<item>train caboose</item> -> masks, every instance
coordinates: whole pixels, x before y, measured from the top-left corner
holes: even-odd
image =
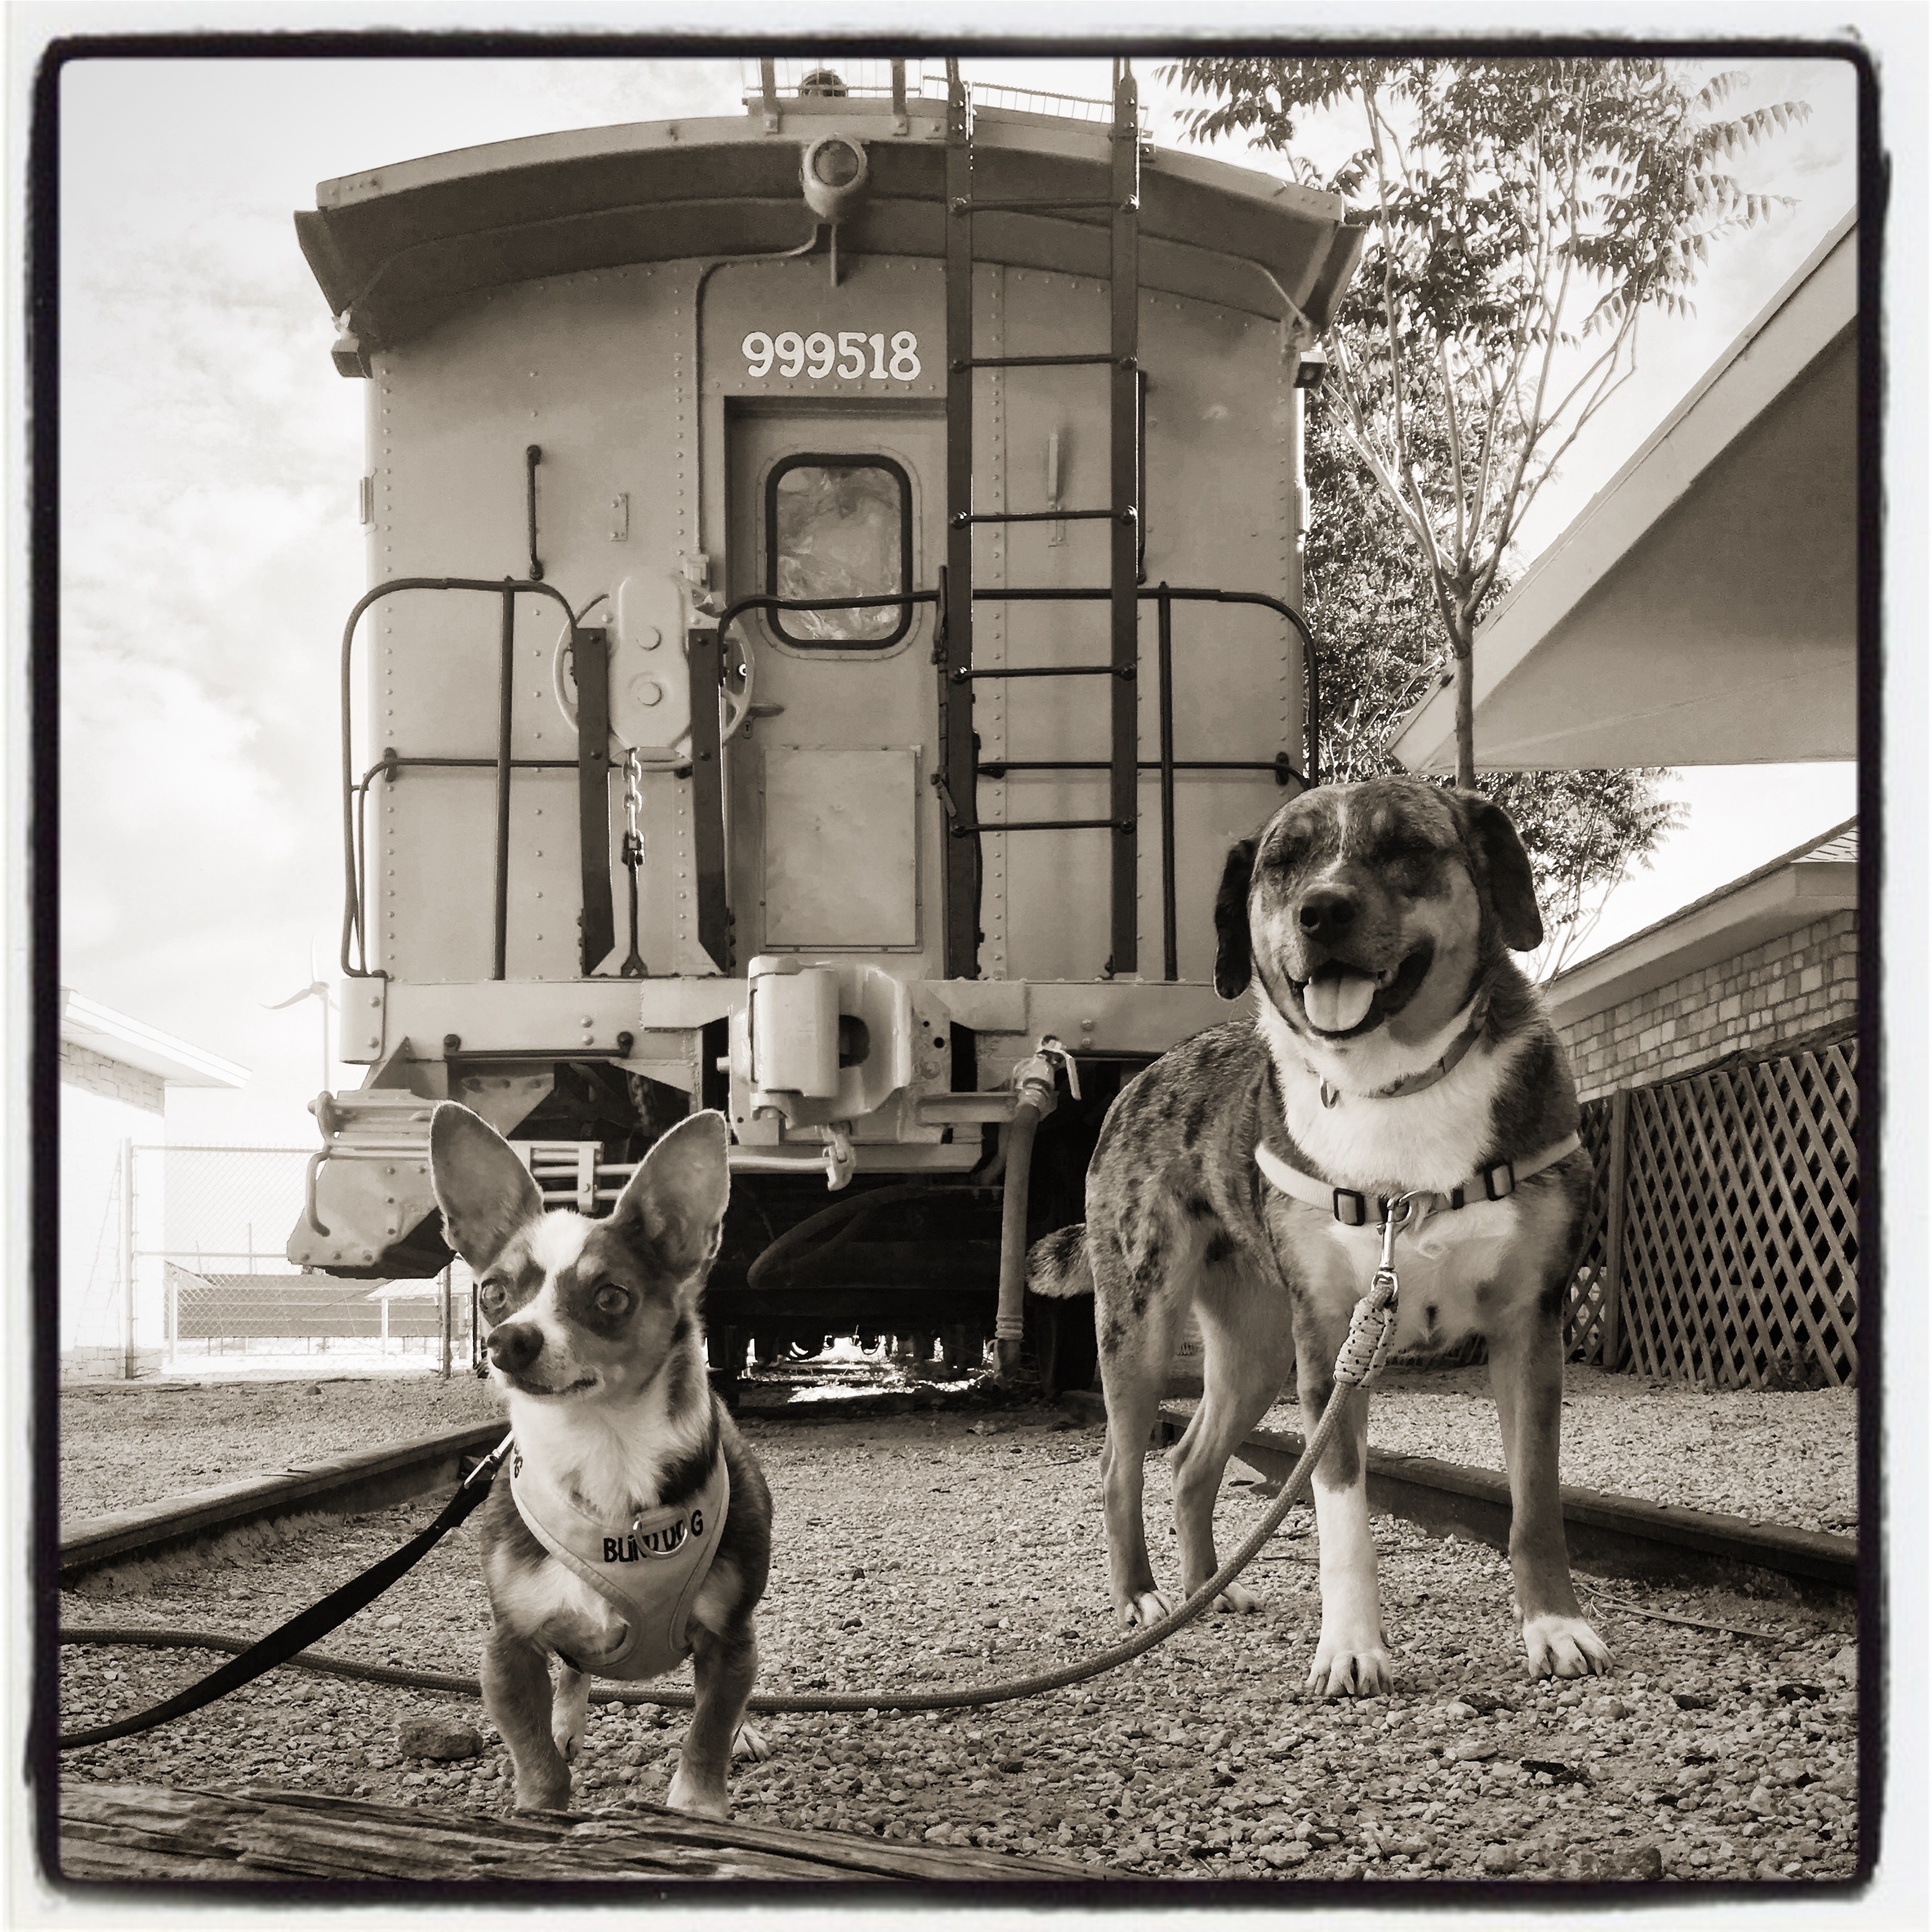
[[[1121,1076],[1215,1018],[1210,906],[1222,857],[1312,766],[1315,662],[1300,614],[1300,388],[1361,244],[1334,196],[1147,142],[1127,63],[1106,104],[907,76],[760,62],[742,117],[578,130],[411,160],[322,184],[298,235],[338,322],[337,368],[368,384],[367,592],[342,638],[343,1058],[368,1068],[362,1087],[315,1102],[322,1138],[289,1256],[308,1268],[370,1278],[433,1272],[447,1260],[428,1177],[428,1114],[445,1096],[470,1105],[523,1150],[546,1192],[597,1212],[669,1121],[704,1105],[728,1112],[738,1185],[710,1301],[716,1363],[833,1320],[965,1343],[990,1320],[1013,1363],[1025,1238],[1079,1216],[1085,1156]]]

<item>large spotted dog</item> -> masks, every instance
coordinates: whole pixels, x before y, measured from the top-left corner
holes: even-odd
[[[1036,1292],[1094,1292],[1108,1430],[1102,1472],[1114,1601],[1125,1624],[1150,1624],[1182,1600],[1156,1587],[1142,1522],[1142,1456],[1184,1313],[1192,1305],[1205,1340],[1204,1397],[1171,1459],[1182,1593],[1191,1594],[1216,1570],[1212,1510],[1228,1456],[1294,1372],[1310,1430],[1331,1398],[1335,1355],[1379,1257],[1383,1201],[1411,1196],[1394,1252],[1401,1283],[1396,1347],[1448,1346],[1473,1333],[1485,1337],[1512,1492],[1511,1563],[1531,1675],[1574,1676],[1610,1669],[1610,1653],[1580,1613],[1569,1574],[1558,1492],[1562,1298],[1592,1179],[1565,1053],[1511,952],[1538,946],[1543,934],[1527,857],[1505,813],[1477,794],[1392,778],[1304,793],[1229,854],[1217,904],[1216,989],[1231,1000],[1252,989],[1256,1012],[1178,1046],[1125,1088],[1109,1113],[1088,1174],[1087,1223],[1042,1240],[1029,1260]],[[1391,1685],[1365,1486],[1367,1402],[1358,1400],[1314,1475],[1323,1618],[1308,1686],[1322,1695],[1380,1693]],[[1252,1610],[1257,1600],[1236,1584],[1220,1606]]]

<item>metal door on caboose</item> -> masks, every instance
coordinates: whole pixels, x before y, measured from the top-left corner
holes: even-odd
[[[899,964],[922,956],[934,935],[922,914],[922,886],[936,875],[938,826],[927,782],[936,748],[939,709],[932,667],[933,606],[910,603],[748,614],[759,662],[748,751],[733,770],[732,808],[739,826],[731,889],[741,951],[890,954]],[[798,408],[748,399],[730,416],[725,461],[731,500],[730,596],[880,597],[932,582],[934,554],[943,554],[944,422],[928,402],[854,400],[838,408]]]

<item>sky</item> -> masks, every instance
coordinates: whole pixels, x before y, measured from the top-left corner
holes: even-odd
[[[330,318],[295,242],[291,217],[323,179],[412,156],[575,125],[739,110],[740,63],[729,61],[260,61],[83,63],[68,70],[62,102],[62,982],[254,1070],[241,1092],[176,1091],[170,1137],[312,1145],[306,1102],[320,1082],[316,1005],[266,1009],[334,968],[340,900],[334,688],[340,623],[366,582],[357,508],[364,387],[334,373]],[[1808,99],[1809,124],[1737,164],[1752,185],[1796,200],[1746,238],[1718,246],[1696,292],[1696,321],[1648,328],[1640,376],[1568,461],[1531,533],[1530,553],[1558,534],[1853,202],[1855,140],[1849,70],[1819,62],[1750,64],[1747,102]],[[1607,907],[1592,944],[1608,944],[1852,814],[1849,766],[1687,770],[1668,788],[1688,805],[1687,826]],[[968,76],[1103,96],[1105,61],[968,62]],[[1156,140],[1172,143],[1178,97],[1141,63]],[[1223,159],[1271,165],[1222,143]]]

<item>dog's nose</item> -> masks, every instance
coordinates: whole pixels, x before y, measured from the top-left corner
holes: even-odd
[[[1346,934],[1353,922],[1357,910],[1354,897],[1345,890],[1332,888],[1312,890],[1304,898],[1298,912],[1298,923],[1305,934],[1319,942],[1330,944]]]
[[[529,1367],[541,1352],[543,1339],[540,1330],[530,1324],[512,1322],[499,1325],[488,1334],[485,1344],[494,1364],[508,1373],[519,1372]]]

